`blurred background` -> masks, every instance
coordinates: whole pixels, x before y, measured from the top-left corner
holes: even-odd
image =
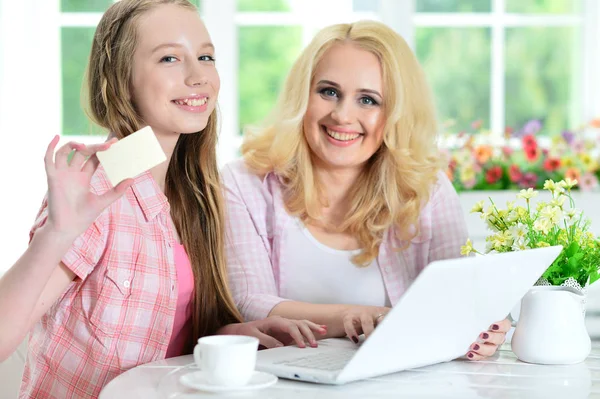
[[[283,81],[293,61],[317,30],[329,24],[366,19],[380,20],[398,31],[411,45],[423,66],[434,92],[439,119],[458,132],[476,123],[484,129],[502,132],[508,127],[517,128],[533,118],[542,122],[541,135],[554,135],[600,115],[600,27],[600,6],[596,0],[193,0],[205,21],[216,47],[217,64],[222,82],[220,102],[222,128],[219,145],[220,164],[236,158],[244,126],[260,122],[272,106]],[[80,99],[83,76],[95,27],[104,11],[114,0],[0,0],[0,132],[3,138],[1,166],[3,225],[0,241],[4,250],[0,272],[13,262],[27,244],[27,234],[45,190],[42,158],[45,146],[56,133],[66,140],[101,141],[106,133],[90,124],[82,110]]]
[[[220,107],[222,115],[218,152],[221,165],[237,157],[244,127],[261,121],[273,105],[287,72],[300,51],[320,28],[334,23],[373,19],[384,22],[401,34],[417,54],[434,92],[440,123],[452,134],[466,130],[489,131],[501,134],[510,129],[518,129],[529,120],[539,121],[542,125],[537,134],[549,139],[600,116],[600,2],[596,0],[192,0],[198,7],[216,46],[217,67],[221,77]],[[0,211],[0,275],[11,266],[27,246],[29,230],[46,190],[43,155],[48,142],[58,133],[64,141],[100,142],[107,134],[89,123],[81,107],[80,97],[84,72],[95,27],[112,0],[0,0]],[[19,385],[25,350],[25,345],[0,368],[0,398],[14,398]],[[600,312],[588,308],[588,329],[596,338],[600,333]],[[484,237],[483,224],[477,219],[469,222],[470,233]],[[474,197],[464,196],[468,210],[474,201],[485,197],[475,192]],[[600,212],[594,197],[587,196],[588,208]],[[600,214],[595,225],[600,226]]]

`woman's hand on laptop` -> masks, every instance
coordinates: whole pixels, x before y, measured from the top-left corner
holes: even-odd
[[[480,360],[495,354],[499,346],[504,343],[506,337],[506,333],[510,330],[511,326],[510,320],[506,319],[499,322],[492,324],[488,330],[488,331],[481,333],[478,338],[477,342],[471,345],[470,350],[466,355],[469,360]]]
[[[270,316],[265,319],[242,323],[231,324],[219,329],[218,334],[227,334],[253,336],[258,338],[261,346],[268,348],[279,347],[295,343],[299,347],[304,348],[307,344],[312,347],[317,347],[317,340],[314,335],[323,336],[328,332],[326,326],[316,324],[307,320],[294,320],[285,318],[278,316]]]
[[[383,319],[391,309],[387,307],[365,306],[353,306],[342,313],[342,321],[346,335],[357,345],[359,341],[358,336],[364,333],[366,339],[367,339],[376,327]]]

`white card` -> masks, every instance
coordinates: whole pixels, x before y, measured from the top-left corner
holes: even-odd
[[[133,178],[159,164],[166,161],[166,156],[151,128],[147,126],[135,132],[113,144],[108,150],[99,152],[98,151],[97,156],[105,171],[111,183],[115,186],[120,182],[128,178]]]

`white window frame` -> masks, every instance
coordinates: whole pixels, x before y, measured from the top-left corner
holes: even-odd
[[[4,251],[0,271],[14,262],[26,247],[29,226],[39,206],[46,187],[44,170],[41,161],[48,142],[61,131],[61,55],[60,26],[95,27],[102,13],[60,13],[60,0],[0,0],[0,123],[4,149],[0,158],[0,178],[4,187],[0,207],[5,210],[0,238]],[[421,14],[415,12],[414,0],[380,0],[379,13],[352,13],[347,5],[333,12],[323,12],[324,8],[333,4],[346,4],[351,0],[291,0],[307,7],[317,4],[319,12],[304,14],[276,13],[236,13],[236,0],[203,0],[201,11],[218,49],[218,66],[222,82],[220,97],[221,121],[221,133],[218,152],[221,164],[237,156],[239,142],[238,125],[238,52],[237,27],[253,25],[297,25],[305,27],[303,39],[305,45],[316,29],[332,23],[367,18],[378,19],[395,29],[413,46],[414,40],[414,28],[426,26],[489,26],[492,30],[492,72],[491,127],[496,131],[504,131],[504,26],[571,26],[581,23],[583,36],[582,45],[582,96],[581,120],[586,122],[600,114],[600,39],[600,3],[596,0],[583,0],[583,13],[579,16],[543,16],[506,14],[502,12],[505,0],[493,0],[493,12],[472,14]],[[96,143],[103,138],[91,136],[67,137],[62,139]]]
[[[303,28],[303,45],[307,44],[315,31],[328,24],[366,19],[377,19],[389,25],[401,34],[414,49],[414,30],[421,27],[486,27],[491,29],[490,129],[495,132],[503,132],[505,127],[505,28],[520,26],[543,26],[568,27],[581,26],[582,30],[582,80],[590,84],[582,84],[581,91],[582,103],[580,119],[586,121],[597,116],[600,108],[600,79],[595,72],[600,70],[600,26],[596,23],[600,18],[600,3],[595,0],[583,0],[583,13],[575,15],[534,15],[505,13],[505,0],[493,0],[491,13],[416,13],[414,0],[379,0],[379,13],[352,12],[352,0],[328,0],[327,4],[335,13],[323,9],[323,0],[291,0],[292,12],[236,12],[236,0],[203,0],[201,12],[217,49],[219,71],[222,83],[219,102],[221,127],[221,134],[219,142],[219,163],[225,163],[236,156],[240,141],[238,130],[239,111],[238,78],[238,28],[245,26],[299,26]],[[58,27],[95,27],[101,18],[102,13],[59,13]],[[69,136],[69,139],[87,142],[96,142],[99,138],[91,136]],[[49,59],[60,66],[60,41],[55,56]],[[60,115],[61,102],[55,102],[55,115]],[[49,3],[59,4],[59,0],[50,0]],[[59,119],[56,132],[61,128]],[[310,11],[318,8],[318,14]]]

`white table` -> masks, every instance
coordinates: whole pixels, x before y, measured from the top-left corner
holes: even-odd
[[[186,373],[195,371],[192,356],[177,357],[137,367],[121,375],[109,383],[101,393],[100,399],[171,398],[263,398],[267,399],[322,398],[332,399],[359,398],[432,398],[445,397],[468,398],[567,398],[572,399],[594,397],[600,398],[600,343],[594,343],[592,353],[584,363],[570,366],[545,366],[528,364],[518,361],[507,343],[493,358],[478,362],[458,360],[339,386],[320,385],[281,379],[273,386],[263,390],[223,394],[206,393],[185,388],[179,381],[179,377]]]

